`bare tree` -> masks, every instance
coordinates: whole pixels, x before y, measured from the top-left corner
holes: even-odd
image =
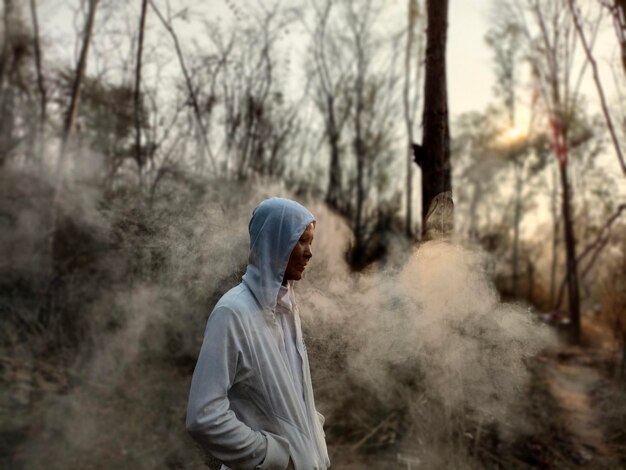
[[[393,125],[395,116],[401,111],[401,75],[399,70],[401,57],[399,50],[403,32],[382,32],[379,27],[383,3],[372,0],[346,0],[339,2],[322,1],[312,3],[314,14],[313,27],[307,24],[306,19],[302,21],[311,36],[311,53],[308,66],[313,76],[313,99],[323,121],[324,137],[329,149],[328,183],[326,194],[326,202],[349,220],[355,235],[349,258],[354,268],[361,268],[385,251],[380,234],[388,230],[393,213],[399,209],[401,199],[390,193],[388,178],[396,129]]]
[[[551,257],[550,280],[550,285],[549,289],[550,295],[550,304],[551,306],[555,305],[556,296],[556,279],[558,255],[558,247],[560,238],[559,234],[560,228],[560,223],[562,219],[559,209],[558,202],[558,177],[556,167],[553,167],[552,176],[552,181],[550,199],[550,207],[552,218],[552,244]]]
[[[4,84],[6,78],[9,60],[11,56],[10,51],[12,40],[11,34],[12,30],[12,26],[11,22],[14,14],[14,7],[13,0],[4,0],[4,13],[3,18],[4,26],[4,33],[2,51],[0,57],[0,90],[4,89]]]
[[[335,31],[329,31],[331,12],[333,4],[332,0],[327,0],[320,7],[316,2],[312,3],[315,13],[315,24],[313,28],[308,28],[311,37],[312,57],[312,66],[315,79],[315,102],[324,120],[325,137],[328,143],[330,157],[328,171],[329,176],[325,199],[330,206],[342,212],[346,213],[346,208],[342,206],[343,181],[341,159],[341,140],[344,127],[352,107],[352,103],[350,98],[344,91],[348,77],[350,60],[343,54],[343,50],[336,41],[337,36]]]
[[[408,0],[408,18],[407,35],[405,53],[403,99],[404,116],[408,139],[407,152],[406,179],[406,233],[408,238],[413,238],[413,223],[412,219],[413,207],[412,201],[413,197],[413,166],[414,162],[413,158],[414,126],[415,117],[419,95],[418,90],[421,83],[422,41],[419,32],[420,27],[419,22],[420,16],[418,0]],[[413,59],[415,59],[414,77],[411,76]],[[411,85],[412,79],[414,79],[413,86],[414,91],[411,99]],[[414,55],[414,49],[417,44],[417,50]]]
[[[142,181],[142,171],[145,159],[142,154],[141,143],[141,123],[142,119],[141,112],[141,81],[142,59],[147,9],[148,0],[142,0],[141,8],[141,12],[139,24],[139,37],[137,47],[137,55],[135,73],[134,102],[134,115],[135,137],[135,159],[137,163],[140,185]]]
[[[301,106],[301,101],[291,102],[280,87],[280,66],[277,42],[292,20],[282,13],[276,4],[270,9],[260,8],[253,20],[241,25],[238,30],[223,34],[219,26],[210,22],[206,23],[207,33],[217,51],[202,56],[200,72],[207,78],[204,86],[199,87],[198,96],[205,105],[205,114],[209,118],[215,114],[223,124],[223,131],[213,139],[220,142],[219,153],[226,156],[223,162],[227,176],[244,179],[254,174],[269,174],[279,177],[286,170],[287,162],[286,156],[293,150],[293,140],[299,129],[298,110]],[[308,90],[305,82],[304,91]]]
[[[98,5],[98,0],[89,0],[88,7],[87,18],[83,33],[83,38],[81,50],[71,91],[70,103],[68,107],[63,125],[61,140],[61,147],[57,170],[57,179],[60,174],[68,142],[76,121],[79,107],[80,93],[86,71],[87,63],[93,30],[96,10]]]
[[[367,264],[372,248],[372,242],[379,230],[383,230],[388,215],[371,210],[369,203],[381,190],[378,178],[386,172],[381,169],[381,163],[386,161],[393,135],[392,126],[395,115],[401,110],[397,107],[402,104],[395,98],[397,86],[401,83],[397,63],[400,35],[393,35],[388,38],[377,34],[375,27],[380,14],[379,5],[370,0],[358,2],[353,0],[344,4],[344,16],[349,32],[345,39],[353,60],[348,92],[351,96],[353,107],[350,117],[355,168],[353,198],[353,229],[355,238],[350,257],[353,267],[360,268]],[[382,197],[375,205],[382,206]]]
[[[609,12],[612,18],[618,43],[620,47],[623,72],[626,76],[626,0],[600,0],[600,2]]]
[[[514,179],[514,190],[513,194],[514,206],[511,264],[512,270],[511,294],[515,297],[519,297],[521,276],[520,271],[520,231],[524,209],[526,182],[546,165],[544,154],[539,148],[543,143],[543,136],[535,130],[535,107],[532,101],[530,107],[530,117],[527,123],[518,122],[516,113],[519,89],[519,62],[523,53],[520,43],[522,33],[509,3],[497,3],[493,13],[492,26],[486,36],[486,41],[492,50],[496,76],[494,90],[497,97],[501,99],[508,123],[500,131],[500,150],[504,159],[513,167]]]
[[[367,1],[365,8],[357,13],[354,8],[354,3],[350,2],[347,7],[347,12],[353,43],[356,65],[354,85],[354,96],[355,100],[354,111],[354,152],[356,159],[356,202],[354,230],[357,248],[357,253],[363,245],[363,208],[365,200],[365,190],[364,183],[366,159],[366,151],[363,124],[365,105],[365,82],[370,64],[371,56],[368,50],[368,28],[372,14],[371,1]]]
[[[558,163],[562,196],[562,212],[568,282],[569,305],[572,327],[572,339],[577,343],[580,339],[580,304],[579,283],[574,224],[571,205],[572,191],[568,176],[569,151],[575,143],[577,137],[570,133],[573,118],[579,110],[580,104],[579,86],[584,67],[580,70],[576,82],[572,76],[574,72],[574,60],[577,42],[576,32],[568,16],[566,0],[548,1],[525,0],[524,6],[517,0],[514,7],[518,23],[524,35],[528,49],[528,54],[536,85],[536,91],[546,112],[552,136],[553,149]]]
[[[480,237],[481,216],[484,206],[488,205],[490,196],[496,194],[496,179],[494,175],[500,172],[503,163],[497,157],[493,143],[498,136],[500,130],[496,124],[495,110],[492,106],[481,112],[473,111],[464,113],[457,117],[454,123],[454,137],[451,149],[451,156],[453,163],[455,185],[458,189],[458,210],[455,209],[459,223],[458,231],[474,242],[478,241]]]
[[[47,118],[47,93],[42,68],[41,51],[39,33],[39,25],[37,15],[37,7],[36,0],[30,0],[30,6],[33,29],[33,45],[36,71],[37,75],[37,84],[40,97],[39,126],[37,134],[37,159],[41,165],[43,158],[43,152],[45,137],[45,126]]]
[[[581,22],[582,13],[576,5],[574,0],[568,0],[568,4],[573,22],[586,55],[587,59],[591,66],[593,75],[594,82],[600,101],[601,108],[612,140],[614,149],[619,160],[624,175],[626,175],[626,164],[611,116],[606,100],[602,84],[600,78],[597,64],[592,52],[592,45],[588,41]],[[621,2],[621,13],[626,15],[626,0]],[[616,8],[620,8],[619,6],[616,0]],[[625,64],[625,73],[626,71],[626,61]],[[625,43],[622,47],[626,47]]]
[[[31,85],[34,81],[30,75],[32,69],[29,59],[32,52],[32,40],[28,29],[23,20],[20,4],[14,4],[13,0],[4,0],[3,31],[3,41],[0,52],[0,166],[12,156],[17,155],[23,144],[31,150],[35,141],[37,117],[33,115],[34,107],[32,101],[33,91]],[[29,156],[33,153],[27,151],[25,155]]]
[[[447,34],[448,0],[427,0],[427,41],[425,61],[424,107],[423,116],[423,132],[422,147],[415,146],[415,159],[422,171],[422,233],[424,239],[436,238],[449,235],[453,229],[453,209],[450,155],[450,138],[448,117],[446,71],[445,63]]]
[[[207,135],[207,129],[203,121],[201,109],[197,96],[196,90],[193,84],[191,76],[187,67],[178,36],[171,22],[176,19],[170,15],[166,18],[155,4],[153,0],[149,0],[150,5],[165,28],[173,40],[177,56],[189,95],[190,104],[192,106],[199,130],[199,135],[202,148],[210,160],[214,174],[217,174],[217,166]]]
[[[501,97],[508,117],[508,128],[504,133],[519,132],[518,125],[516,121],[517,81],[518,83],[517,70],[518,59],[521,51],[518,45],[521,33],[514,21],[510,21],[511,15],[506,4],[498,4],[501,11],[494,11],[495,23],[486,36],[487,43],[493,51],[496,76],[495,92],[497,96]],[[519,249],[520,227],[522,212],[522,195],[524,187],[526,157],[528,153],[523,141],[525,137],[517,138],[508,136],[508,146],[507,159],[513,163],[515,179],[514,192],[515,198],[514,221],[514,236],[512,248],[512,296],[517,297],[519,293],[520,270],[519,265]]]

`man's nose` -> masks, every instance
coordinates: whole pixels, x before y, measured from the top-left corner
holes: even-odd
[[[312,253],[311,246],[309,245],[307,245],[305,249],[305,250],[304,254],[305,258],[309,259],[312,257]]]

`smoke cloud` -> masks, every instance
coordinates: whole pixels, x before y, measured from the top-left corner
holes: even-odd
[[[164,187],[173,197],[158,198],[151,208],[135,202],[132,194],[102,204],[102,194],[92,190],[85,199],[65,193],[63,203],[67,216],[78,231],[98,235],[93,245],[103,250],[74,272],[69,292],[81,292],[82,343],[67,370],[68,386],[29,404],[37,407],[25,418],[31,431],[15,451],[15,461],[29,468],[109,468],[119,465],[135,468],[202,466],[202,458],[183,429],[188,387],[209,312],[219,296],[239,281],[247,260],[247,226],[252,210],[263,198],[290,195],[282,186],[264,183],[242,186],[195,181],[184,186]],[[317,217],[312,266],[297,289],[312,366],[318,406],[326,415],[330,448],[335,438],[356,439],[362,436],[338,436],[347,414],[363,415],[367,425],[383,419],[389,410],[406,410],[408,422],[405,443],[423,458],[433,451],[434,438],[449,438],[454,417],[466,414],[478,422],[511,423],[512,411],[529,378],[524,362],[550,343],[550,335],[518,306],[501,303],[485,269],[485,256],[451,242],[429,242],[416,249],[400,244],[384,263],[358,275],[350,272],[344,258],[351,234],[345,223],[322,204],[303,202]],[[3,239],[39,243],[42,211],[32,204],[19,211],[18,223],[5,226]],[[27,261],[41,267],[42,260]],[[345,403],[355,408],[348,414]]]
[[[314,254],[314,269],[298,291],[309,342],[316,353],[311,360],[314,367],[314,381],[323,390],[320,406],[330,415],[327,424],[335,420],[341,421],[358,406],[372,407],[366,395],[373,395],[388,410],[401,409],[410,414],[409,424],[414,433],[408,445],[423,458],[439,440],[452,441],[455,416],[467,416],[471,423],[497,425],[504,436],[529,430],[519,412],[529,378],[526,362],[544,348],[554,343],[553,335],[521,306],[501,302],[485,268],[487,256],[452,242],[432,241],[394,254],[393,266],[362,275],[347,274],[335,240],[347,243],[345,228],[325,208],[317,207],[316,247]],[[370,409],[369,426],[373,427],[381,417],[373,418],[376,410]],[[430,465],[443,465],[440,461],[431,460]],[[404,257],[404,263],[398,261],[397,257]]]

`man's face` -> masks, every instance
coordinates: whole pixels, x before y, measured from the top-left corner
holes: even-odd
[[[311,247],[314,236],[315,222],[309,224],[297,242],[291,253],[284,277],[284,281],[295,280],[299,280],[301,279],[306,266],[312,255]]]

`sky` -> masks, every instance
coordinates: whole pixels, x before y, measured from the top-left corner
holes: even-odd
[[[482,110],[492,98],[492,89],[494,78],[490,52],[484,41],[484,36],[488,28],[488,19],[491,0],[451,0],[449,13],[448,46],[448,58],[447,62],[448,70],[449,105],[452,116],[471,110]]]
[[[491,52],[484,39],[489,27],[492,6],[495,0],[450,0],[447,52],[448,94],[453,136],[455,118],[468,111],[481,111],[495,101],[493,94],[494,78]],[[129,32],[136,32],[139,15],[140,1],[136,0],[123,9],[115,9],[117,0],[101,0],[102,4],[110,7],[98,12],[96,20],[97,28],[88,71],[92,74],[110,73],[113,77],[117,72],[106,69],[125,60],[132,71],[133,61],[132,47],[128,43]],[[212,19],[226,29],[236,21],[250,21],[252,5],[264,0],[169,0],[173,12],[188,9],[188,14],[174,22],[184,52],[190,55],[212,46],[206,35],[203,20]],[[38,0],[40,28],[44,44],[44,61],[53,66],[64,64],[72,68],[78,55],[77,34],[85,17],[77,12],[82,0]],[[142,75],[148,84],[161,94],[171,93],[172,85],[181,82],[181,71],[175,56],[171,40],[154,14],[150,10],[146,36],[147,44],[160,45],[161,64],[148,64]],[[279,44],[283,61],[292,65],[283,67],[283,79],[288,82],[287,89],[293,89],[300,95],[304,76],[303,65],[305,59],[307,39],[303,28],[296,25],[286,31]],[[594,53],[601,68],[601,75],[608,99],[614,101],[616,94],[608,64],[616,60],[618,49],[614,31],[609,26],[597,41]],[[406,26],[407,0],[385,0],[383,16],[386,28],[398,30]],[[610,145],[601,157],[600,164],[607,169],[607,177],[618,181],[619,199],[626,196],[626,190],[614,151]],[[581,88],[588,100],[590,113],[600,114],[597,93],[588,69]],[[167,0],[153,0],[164,12]],[[414,208],[419,207],[419,192],[414,191]],[[414,172],[414,188],[419,186],[419,174]],[[282,0],[282,6],[293,6],[292,0]],[[24,17],[29,18],[29,12],[24,1]],[[398,159],[398,168],[404,168],[404,163]],[[134,12],[128,14],[128,8],[136,8]],[[161,76],[154,73],[159,67]],[[124,74],[132,79],[132,72]],[[418,109],[418,122],[422,112]],[[516,106],[523,113],[523,106]]]
[[[447,54],[449,101],[452,116],[471,110],[481,110],[491,101],[494,78],[490,51],[483,40],[489,25],[489,17],[493,0],[450,0]],[[80,0],[40,0],[40,26],[43,33],[57,48],[56,52],[62,55],[77,55],[76,47],[66,47],[75,43],[74,25],[76,21],[74,11]],[[188,8],[199,17],[213,18],[226,25],[235,19],[234,11],[238,11],[245,18],[254,0],[213,0],[202,2],[187,0],[169,0],[173,10]],[[201,20],[185,22],[179,21],[178,32],[190,48],[193,43],[202,43],[203,27]],[[600,39],[595,51],[599,56],[601,65],[607,63],[617,52],[617,44],[612,31],[607,31]],[[405,23],[406,0],[387,0],[388,21]],[[292,56],[299,54],[299,46],[304,47],[304,38],[295,27],[286,38]],[[582,88],[594,102],[595,94],[589,73]],[[162,37],[164,33],[153,14],[149,19],[155,32]],[[603,82],[609,90],[614,89],[613,80],[604,69]],[[120,29],[127,26],[132,28],[133,19],[118,20]],[[289,6],[289,0],[283,0],[282,4]],[[157,4],[164,5],[163,0],[157,0]],[[297,63],[297,57],[293,58],[292,63]],[[110,23],[106,28],[112,30]]]
[[[484,40],[489,24],[493,0],[450,0],[447,56],[449,109],[452,123],[459,114],[469,111],[481,111],[494,101],[493,93],[494,77],[491,53]],[[271,0],[212,0],[200,2],[193,0],[168,0],[173,11],[189,10],[184,19],[177,19],[174,25],[180,37],[183,50],[190,53],[212,47],[205,33],[204,19],[214,20],[227,29],[233,22],[250,21],[252,6],[259,2],[269,4]],[[127,45],[129,33],[136,31],[140,4],[138,0],[129,6],[136,5],[136,14],[122,16],[113,8],[118,0],[100,0],[108,8],[98,12],[96,20],[98,26],[94,48],[97,53],[91,53],[89,71],[93,74],[102,74],[111,62],[120,63],[124,60],[132,66],[132,48]],[[68,65],[75,63],[78,54],[76,28],[82,26],[83,16],[76,13],[82,0],[39,0],[39,13],[41,34],[49,49],[48,60],[56,63],[65,60]],[[303,28],[296,25],[287,30],[281,40],[285,63],[289,63],[284,79],[289,82],[288,89],[300,90],[304,72],[301,66],[305,57],[307,39]],[[170,57],[161,65],[161,77],[153,73],[152,83],[166,89],[162,85],[164,78],[179,83],[181,76],[180,68],[174,56],[171,40],[154,14],[149,12],[148,21],[147,42],[160,43],[163,51],[171,51]],[[608,64],[616,61],[618,47],[614,32],[609,24],[599,37],[594,50],[607,98],[614,101],[616,95],[614,81]],[[392,29],[405,28],[407,0],[386,0],[382,19]],[[591,113],[600,113],[598,96],[588,67],[581,89],[587,97]],[[98,37],[114,38],[117,34],[121,42],[106,50],[99,44]],[[605,158],[615,161],[615,169],[619,172],[616,158],[611,149]],[[167,0],[154,0],[164,12]],[[296,3],[289,0],[282,0],[281,6],[288,7]],[[28,17],[29,11],[24,3],[24,16]],[[150,73],[147,69],[143,75],[148,81]],[[582,49],[579,53],[579,62],[583,57]]]

